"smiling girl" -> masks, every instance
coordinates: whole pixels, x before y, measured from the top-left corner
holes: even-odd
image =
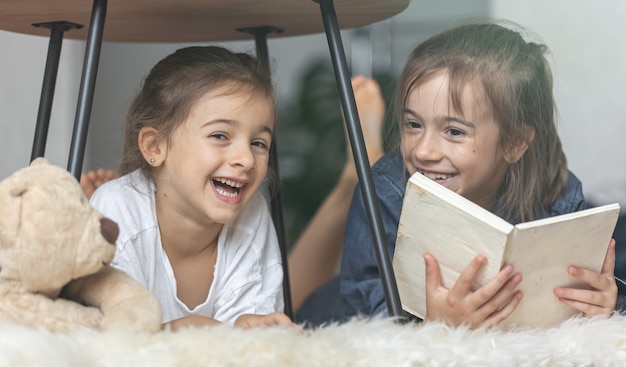
[[[543,45],[526,41],[519,32],[499,24],[465,24],[432,37],[413,50],[400,77],[393,108],[394,121],[398,122],[400,142],[398,149],[380,159],[371,170],[380,206],[387,241],[393,254],[407,178],[416,173],[423,174],[512,223],[517,223],[577,211],[585,207],[581,183],[568,169],[556,127],[551,72],[544,54],[548,49]],[[504,266],[496,277],[481,288],[472,289],[471,285],[487,259],[482,255],[467,260],[468,266],[451,289],[442,287],[437,259],[428,254],[422,259],[414,259],[426,263],[427,320],[441,320],[453,325],[467,324],[471,327],[489,326],[499,323],[511,314],[524,296],[515,289],[524,278],[509,265]],[[361,193],[358,186],[348,215],[340,277],[341,300],[333,318],[339,321],[357,313],[371,316],[386,312],[385,299]],[[590,285],[590,290],[557,287],[555,294],[562,302],[589,315],[609,315],[616,307],[617,287],[613,272],[615,257],[612,240],[601,273],[571,266],[565,270],[573,277]]]
[[[121,176],[100,186],[90,200],[94,207],[117,222],[120,228],[114,265],[127,273],[156,295],[163,309],[163,322],[174,329],[190,325],[198,326],[225,323],[243,327],[292,324],[283,312],[282,275],[281,257],[274,228],[265,200],[258,190],[266,176],[275,120],[275,96],[269,75],[257,66],[256,59],[246,54],[233,53],[221,47],[187,47],[177,51],[158,62],[152,69],[131,106],[127,118],[123,155],[118,170]]]

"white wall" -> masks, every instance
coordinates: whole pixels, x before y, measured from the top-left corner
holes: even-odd
[[[624,142],[626,137],[626,25],[624,18],[626,3],[620,0],[598,0],[594,1],[578,0],[528,0],[522,1],[492,0],[492,13],[495,17],[509,19],[535,32],[551,48],[553,70],[555,77],[555,93],[560,116],[559,129],[571,170],[581,178],[587,198],[601,203],[617,201],[626,206],[626,146]]]
[[[0,60],[0,180],[14,171],[27,165],[30,161],[46,59],[48,50],[48,42],[47,38],[0,31],[0,46],[2,50]],[[66,167],[68,163],[68,157],[82,65],[82,55],[84,48],[84,42],[67,40],[62,46],[60,62],[57,78],[56,89],[51,116],[45,156],[53,163]]]

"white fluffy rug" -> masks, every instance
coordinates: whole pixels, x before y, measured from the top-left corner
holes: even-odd
[[[312,331],[279,328],[240,330],[225,326],[151,334],[131,333],[119,330],[103,332],[82,331],[67,335],[50,333],[7,324],[0,324],[0,366],[102,366],[376,366],[626,366],[626,317],[615,316],[611,318],[575,318],[567,321],[559,327],[547,330],[521,330],[507,333],[495,330],[470,331],[463,328],[452,329],[440,324],[414,325],[401,325],[381,319],[371,321],[357,320],[341,325],[331,325]]]

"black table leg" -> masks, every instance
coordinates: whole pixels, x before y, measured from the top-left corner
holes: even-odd
[[[107,7],[107,0],[94,0],[91,16],[90,26],[88,36],[77,107],[70,150],[68,166],[68,170],[79,180],[81,175],[85,151],[89,121],[92,109],[95,85],[105,22]]]
[[[46,144],[55,88],[64,32],[73,29],[79,29],[83,27],[82,25],[64,21],[56,21],[54,22],[36,23],[31,25],[35,27],[46,28],[51,30],[48,52],[46,62],[38,113],[34,138],[31,156],[31,161],[38,157],[44,157]]]
[[[283,277],[284,311],[286,315],[293,319],[293,309],[291,300],[291,296],[288,267],[288,250],[286,244],[281,194],[279,186],[269,186],[271,212],[278,239],[281,252],[284,276]],[[271,73],[269,65],[269,57],[267,43],[267,34],[272,33],[281,33],[282,29],[266,26],[259,26],[261,27],[243,28],[238,30],[253,35],[255,38],[257,60],[268,73]],[[272,144],[270,151],[270,165],[274,170],[278,179],[280,178],[277,149],[277,143],[276,134],[274,133]]]
[[[352,151],[355,160],[359,181],[361,187],[369,224],[372,233],[378,264],[387,304],[389,316],[401,318],[403,314],[390,255],[382,223],[378,199],[376,195],[370,168],[351,83],[349,71],[347,65],[336,14],[332,0],[313,0],[319,3],[339,91],[342,106]]]

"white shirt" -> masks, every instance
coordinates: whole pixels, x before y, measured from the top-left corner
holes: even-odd
[[[154,183],[137,170],[129,174],[108,182],[99,187],[90,200],[93,207],[107,217],[117,222],[120,230],[115,257],[112,265],[124,271],[143,285],[156,296],[162,306],[164,323],[189,315],[203,315],[231,324],[243,313],[264,314],[283,311],[284,305],[282,284],[283,276],[280,251],[274,227],[264,197],[258,192],[254,195],[236,220],[223,226],[218,238],[218,247],[215,269],[206,269],[214,272],[214,278],[206,301],[191,310],[177,297],[176,280],[169,260],[163,249],[155,209],[155,194]]]

